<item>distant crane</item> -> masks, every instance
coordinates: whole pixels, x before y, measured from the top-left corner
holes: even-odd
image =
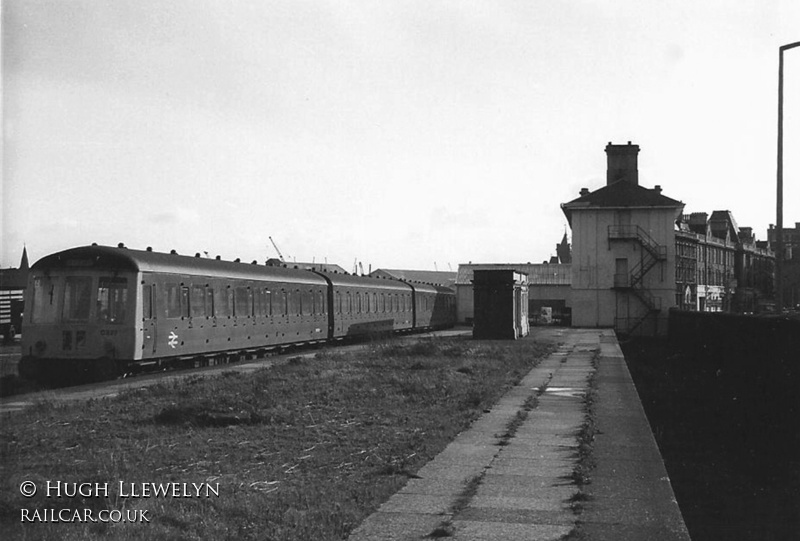
[[[285,259],[274,240],[273,240],[271,236],[269,236],[269,239],[278,255],[281,262],[285,262]]]

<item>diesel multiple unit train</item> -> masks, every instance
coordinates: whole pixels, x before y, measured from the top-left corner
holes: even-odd
[[[65,250],[42,258],[31,267],[25,305],[19,374],[29,379],[50,382],[75,375],[80,379],[101,380],[132,372],[175,365],[198,366],[235,361],[286,346],[389,333],[448,327],[455,323],[455,300],[453,290],[436,285],[237,262],[129,249],[94,245]]]

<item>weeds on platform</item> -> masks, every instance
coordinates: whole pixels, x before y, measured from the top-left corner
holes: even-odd
[[[579,515],[583,512],[584,506],[592,498],[583,490],[591,481],[591,474],[596,465],[592,452],[595,435],[597,434],[596,417],[594,406],[597,394],[597,353],[592,361],[593,370],[587,382],[587,389],[584,395],[584,409],[585,419],[576,437],[578,442],[577,455],[577,460],[570,479],[578,489],[567,501],[573,513]],[[561,539],[565,541],[578,541],[586,538],[582,530],[580,521],[578,521],[574,529],[566,536]]]

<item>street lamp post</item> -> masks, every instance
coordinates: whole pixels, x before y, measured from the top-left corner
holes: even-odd
[[[777,153],[777,197],[776,230],[777,239],[776,246],[776,308],[780,314],[783,309],[783,259],[784,255],[783,242],[783,55],[784,51],[800,46],[800,42],[796,42],[779,47],[779,73],[778,96],[778,130]]]

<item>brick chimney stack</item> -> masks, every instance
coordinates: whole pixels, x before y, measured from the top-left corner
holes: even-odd
[[[630,141],[625,145],[615,145],[609,142],[605,149],[607,156],[607,186],[619,181],[625,181],[638,186],[638,161],[639,145],[633,145]]]

